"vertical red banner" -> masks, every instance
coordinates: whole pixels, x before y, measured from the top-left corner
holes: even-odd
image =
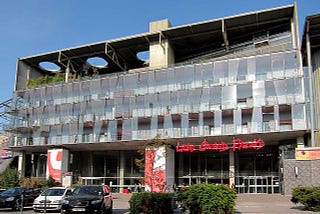
[[[56,149],[52,150],[48,150],[47,159],[47,179],[51,176],[54,180],[61,183],[61,175],[62,157],[62,149]]]
[[[165,153],[165,148],[163,145],[162,147],[156,148],[147,148],[145,152],[145,182],[146,190],[148,190],[152,192],[164,192],[165,186],[165,162],[166,158]]]

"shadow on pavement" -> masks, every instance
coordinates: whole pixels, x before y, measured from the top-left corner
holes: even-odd
[[[303,211],[305,211],[305,207],[302,205],[297,205],[299,206],[294,206],[289,209],[291,209]]]
[[[128,209],[113,209],[113,214],[123,214],[128,213]]]

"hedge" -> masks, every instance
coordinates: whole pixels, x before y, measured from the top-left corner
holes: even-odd
[[[237,195],[235,190],[224,185],[207,184],[203,183],[204,184],[196,184],[186,188],[179,191],[178,196],[178,201],[185,207],[190,210],[190,214],[196,214],[200,213],[204,214],[221,213],[230,213],[234,212],[235,202]]]
[[[291,201],[296,204],[299,203],[303,204],[304,205],[306,210],[316,211],[320,211],[320,186],[300,186],[300,187],[293,188]]]
[[[129,201],[130,209],[129,207],[130,214],[142,214],[140,213],[149,214],[171,214],[173,213],[172,204],[173,198],[173,194],[169,193],[154,193],[142,192],[140,193],[133,193],[130,200]]]

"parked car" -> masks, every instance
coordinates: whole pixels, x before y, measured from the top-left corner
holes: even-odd
[[[73,212],[82,213],[99,213],[108,214],[112,213],[113,202],[112,197],[111,190],[109,186],[103,185],[86,185],[84,186],[80,186],[74,189],[72,195],[66,198],[62,202],[62,206],[61,213],[75,213]]]
[[[43,210],[50,211],[60,211],[61,209],[61,203],[66,197],[70,196],[72,191],[71,188],[59,187],[53,187],[47,189],[43,192],[34,200],[33,205],[33,210],[36,212],[45,211]]]
[[[5,208],[10,208],[13,210],[19,210],[23,205],[23,207],[27,206],[32,205],[34,200],[40,193],[40,189],[36,189],[19,187],[14,187],[8,189],[4,191],[0,194],[0,207]]]

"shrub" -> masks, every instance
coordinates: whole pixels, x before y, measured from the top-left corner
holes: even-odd
[[[184,206],[189,209],[191,214],[204,213],[202,214],[223,213],[230,213],[234,211],[235,201],[237,196],[235,190],[231,188],[226,187],[225,185],[220,185],[208,184],[202,183],[204,184],[196,184],[186,188],[179,191],[178,195],[178,199],[182,204]]]
[[[138,214],[142,213],[147,214],[168,214],[173,213],[172,204],[173,198],[173,194],[169,193],[153,193],[144,192],[140,193],[134,193],[129,201],[130,208],[129,209],[131,214]]]
[[[0,176],[0,184],[1,188],[7,189],[18,185],[20,181],[19,178],[19,173],[17,169],[12,169],[8,167]]]
[[[62,185],[58,182],[57,182],[51,177],[47,180],[44,178],[30,177],[26,177],[28,178],[25,178],[21,181],[20,186],[30,188],[39,188],[43,190],[44,190],[50,187],[60,186]]]
[[[50,176],[49,176],[48,180],[46,182],[47,187],[52,187],[61,186],[61,183],[60,183],[56,181]]]
[[[39,77],[35,79],[29,79],[26,84],[28,88],[32,88],[43,85],[47,84],[51,84],[55,83],[62,82],[66,79],[65,78],[64,74],[60,73],[56,73],[56,74],[52,76],[47,76],[49,75]]]
[[[43,188],[41,187],[45,186],[45,179],[38,178],[34,177],[25,177],[27,178],[23,178],[20,184],[21,187],[32,188]]]
[[[300,203],[304,205],[306,210],[316,211],[320,211],[320,186],[303,186],[299,187],[293,188],[291,201],[296,204],[296,203]]]

